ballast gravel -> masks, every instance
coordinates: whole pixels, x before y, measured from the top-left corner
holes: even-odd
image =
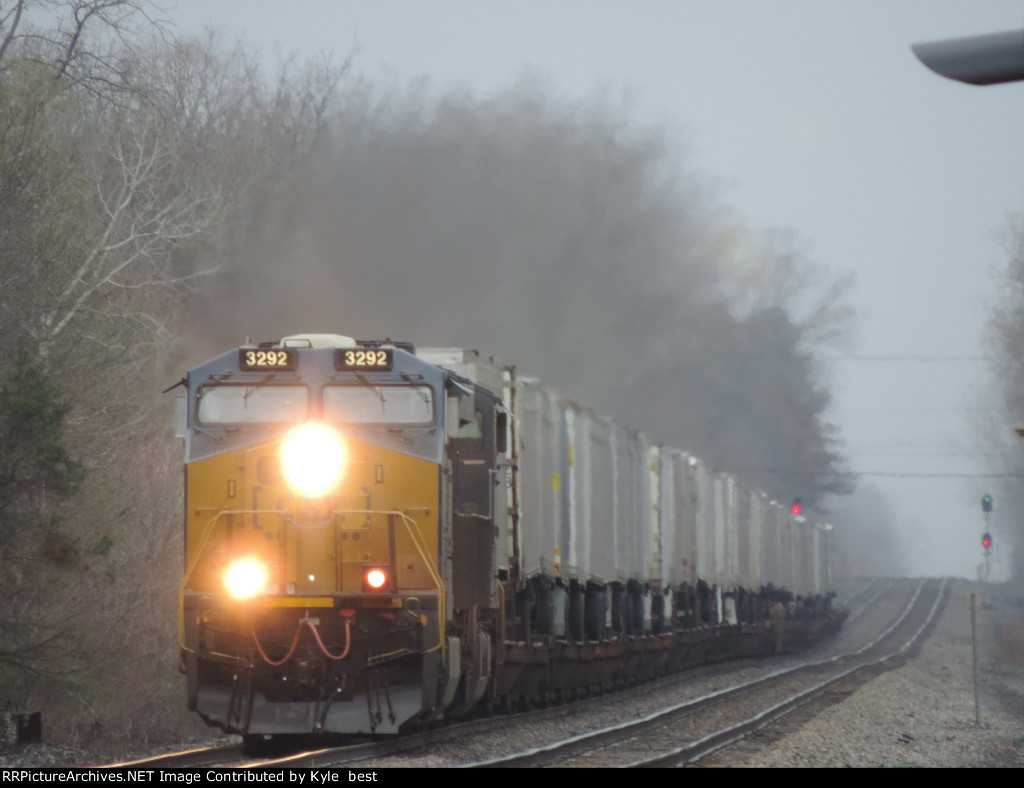
[[[719,764],[740,767],[1024,767],[1024,622],[1024,611],[1018,601],[996,589],[987,594],[981,584],[956,582],[936,627],[916,654],[899,667],[878,676],[840,703],[831,707],[800,728],[753,755],[732,761],[727,752],[720,755]],[[978,640],[978,702],[976,707],[971,612],[968,595],[973,591],[984,604],[974,612]]]
[[[919,650],[893,669],[880,674],[845,699],[760,749],[747,746],[723,751],[702,762],[702,766],[758,768],[929,767],[1008,767],[1024,765],[1024,604],[1002,592],[962,580],[954,581],[941,615]],[[650,713],[666,705],[702,695],[731,684],[743,682],[793,663],[786,660],[698,674],[679,686],[621,700],[602,701],[592,709],[477,736],[453,745],[438,745],[429,753],[417,753],[376,762],[375,766],[434,768],[483,761],[517,750],[540,746],[555,740]],[[975,592],[979,699],[976,712],[970,593]],[[862,622],[850,622],[850,627],[820,652],[824,658],[832,645],[841,651]]]

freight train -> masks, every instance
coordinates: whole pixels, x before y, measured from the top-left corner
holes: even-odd
[[[593,413],[492,357],[466,349],[416,349],[406,342],[362,341],[332,334],[308,334],[234,348],[187,372],[178,432],[185,441],[185,556],[179,603],[180,667],[186,678],[188,707],[212,725],[254,741],[292,734],[393,734],[498,707],[521,707],[610,690],[699,663],[798,648],[838,628],[843,614],[830,607],[830,528],[812,523],[692,457]]]

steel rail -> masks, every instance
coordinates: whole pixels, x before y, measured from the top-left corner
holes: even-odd
[[[199,766],[216,766],[231,761],[244,759],[244,750],[241,742],[222,745],[216,745],[172,752],[144,758],[114,763],[96,765],[90,768],[111,769],[170,768],[193,768]]]
[[[900,648],[894,652],[853,667],[777,704],[768,708],[748,719],[726,727],[663,755],[626,764],[626,768],[662,768],[694,763],[749,736],[753,733],[781,719],[796,709],[812,701],[829,688],[858,674],[878,668],[894,658],[903,656],[917,643],[924,632],[934,619],[944,598],[947,580],[943,579],[931,608],[923,623]],[[915,604],[919,594],[915,594],[911,602]]]
[[[826,659],[779,670],[740,685],[719,690],[663,709],[641,718],[583,734],[551,744],[510,755],[464,765],[468,768],[498,768],[551,765],[613,744],[666,724],[674,718],[692,714],[702,707],[741,695],[785,677],[826,667],[843,660],[857,657],[875,647],[899,628],[914,610],[927,581],[922,580],[893,622],[871,642],[855,650]],[[792,702],[798,695],[776,704],[750,720],[751,730],[763,727],[802,704]],[[739,737],[728,728],[698,740],[706,751],[700,757],[736,741]],[[927,620],[913,635],[912,640],[918,638],[933,617],[945,592],[947,581],[943,580]],[[830,679],[805,691],[806,702],[835,682]],[[900,650],[868,663],[869,667],[906,652],[910,645],[904,643]],[[842,672],[841,677],[853,673],[864,665]],[[645,766],[647,762],[637,761],[630,766]]]

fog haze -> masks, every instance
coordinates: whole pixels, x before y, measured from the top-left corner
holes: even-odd
[[[893,545],[913,573],[974,575],[980,556],[980,495],[987,490],[986,471],[973,456],[967,413],[986,384],[981,333],[987,305],[995,300],[993,272],[1006,256],[998,240],[1008,217],[1024,209],[1023,86],[973,88],[944,80],[921,67],[910,51],[911,43],[1024,27],[1024,4],[1016,1],[883,3],[757,2],[530,3],[300,2],[283,15],[278,4],[222,1],[215,6],[182,1],[170,15],[182,30],[219,26],[271,52],[275,44],[304,56],[330,48],[343,57],[357,45],[354,74],[390,91],[462,92],[484,103],[504,94],[526,75],[572,118],[596,105],[617,107],[627,135],[653,128],[664,134],[666,158],[710,189],[711,199],[694,203],[728,213],[755,235],[792,227],[803,255],[836,279],[854,276],[850,299],[858,317],[855,341],[832,352],[836,401],[831,415],[847,442],[853,471],[883,494],[899,524],[903,544]],[[569,306],[561,325],[532,325],[530,315],[502,314],[500,305],[536,288],[538,280],[508,275],[533,254],[526,210],[500,234],[473,230],[494,225],[486,211],[500,209],[500,198],[482,205],[447,194],[430,210],[459,212],[465,232],[442,238],[430,232],[452,218],[423,212],[402,232],[361,234],[373,254],[411,260],[422,255],[428,238],[429,259],[479,257],[496,263],[460,273],[474,289],[492,294],[469,310],[447,301],[444,282],[412,267],[407,273],[417,295],[383,326],[380,311],[360,297],[359,288],[388,289],[386,270],[365,269],[356,280],[303,278],[305,315],[337,314],[326,328],[281,313],[224,327],[226,332],[333,330],[400,336],[425,344],[474,345],[519,364],[520,329],[553,340],[571,337],[573,309],[595,308],[610,314],[608,342],[615,342],[615,303],[592,304],[554,287],[546,295]],[[283,201],[263,230],[282,245],[276,288],[294,288],[287,266],[312,259],[331,272],[338,257],[366,258],[341,220],[326,233],[294,230],[321,207],[307,193],[295,202]],[[422,188],[443,188],[444,165],[487,179],[486,140],[508,129],[480,132],[480,150],[442,149],[429,161],[392,159],[390,173],[413,202],[431,205]],[[366,224],[382,219],[373,198],[377,184],[346,193],[346,214]],[[558,226],[569,228],[587,217],[560,213],[556,181],[537,205]],[[657,269],[642,265],[643,280],[630,282],[630,298],[666,295]],[[646,250],[632,238],[637,258],[700,260],[701,249]],[[628,166],[587,187],[630,197]],[[524,179],[545,167],[543,156],[525,156]],[[378,177],[348,161],[348,182]],[[995,536],[1012,523],[996,503]],[[502,316],[483,329],[476,309]],[[515,193],[517,184],[506,180],[491,188]],[[548,255],[551,236],[533,239]],[[332,200],[330,179],[315,184]],[[444,322],[436,323],[438,304],[446,304]]]

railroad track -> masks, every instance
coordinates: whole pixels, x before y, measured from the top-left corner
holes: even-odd
[[[781,670],[758,679],[663,709],[646,717],[569,738],[552,744],[468,765],[474,767],[581,766],[665,767],[691,764],[745,738],[832,691],[846,694],[878,672],[897,663],[922,637],[937,614],[946,595],[946,581],[922,581],[891,625],[873,640],[855,650],[820,661]]]
[[[839,642],[846,636],[858,642],[839,655],[776,671],[755,680],[731,681],[730,688],[718,690],[633,722],[580,735],[544,748],[466,766],[605,765],[594,759],[607,757],[615,739],[634,739],[643,727],[663,731],[654,738],[670,738],[672,742],[699,742],[710,753],[742,735],[742,731],[708,740],[710,729],[698,730],[672,719],[718,719],[724,712],[712,710],[735,706],[737,697],[745,696],[762,711],[777,706],[779,696],[794,697],[852,665],[853,660],[883,659],[903,642],[900,633],[913,628],[913,611],[921,611],[932,598],[932,608],[942,596],[937,581],[930,592],[925,583],[917,584],[912,594],[901,597],[893,581],[877,581],[860,589],[845,603],[851,613],[844,628],[833,640]],[[705,673],[711,676],[728,666],[714,665],[609,695],[513,715],[502,715],[391,738],[304,749],[274,756],[255,758],[247,754],[240,743],[217,747],[193,749],[109,766],[129,769],[220,767],[293,768],[318,768],[343,765],[358,768],[367,762],[381,767],[399,763],[393,757],[411,753],[430,753],[440,745],[507,727],[512,733],[506,738],[515,740],[515,726],[539,724],[546,720],[560,719],[613,697],[617,704],[652,691],[693,682]],[[852,637],[859,619],[891,606],[891,625],[880,634],[874,631],[865,646],[863,636]],[[751,730],[763,728],[788,710],[781,707],[751,723]],[[696,752],[681,758],[683,763],[696,757]],[[641,765],[634,756],[626,765]],[[723,722],[715,731],[730,727]],[[669,734],[664,732],[669,725],[675,726]],[[639,726],[630,734],[629,725]]]

